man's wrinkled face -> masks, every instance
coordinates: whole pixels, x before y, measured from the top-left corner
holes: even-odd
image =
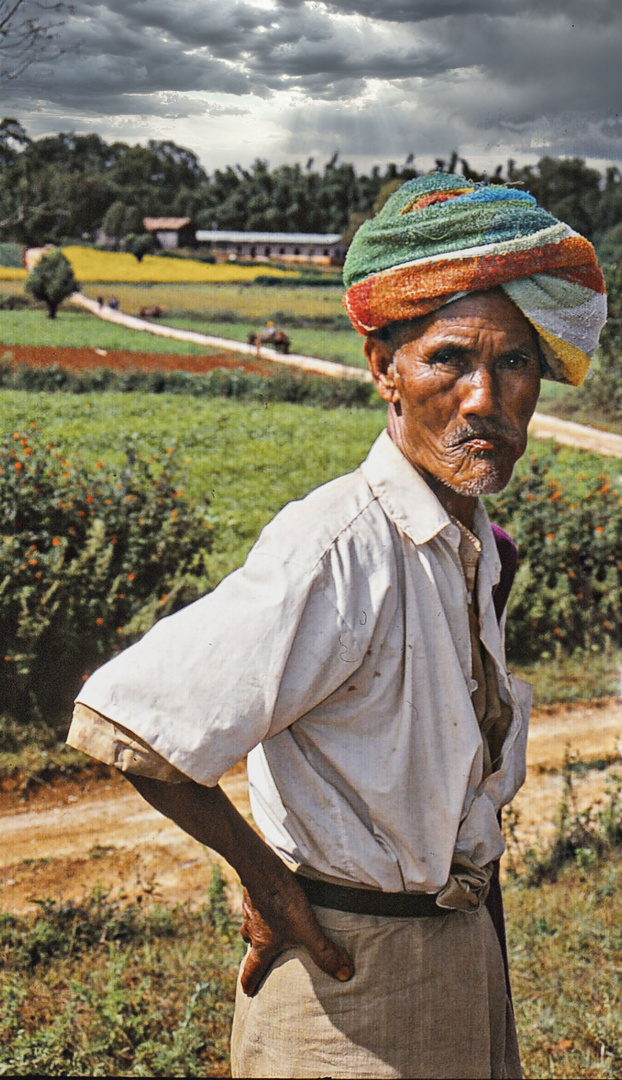
[[[515,463],[526,450],[527,426],[535,408],[540,386],[540,355],[536,333],[524,315],[501,291],[496,290],[456,300],[427,318],[400,325],[396,341],[390,345],[369,338],[366,350],[380,395],[395,406],[395,438],[404,454],[418,470],[460,495],[472,497],[501,491],[510,479]]]

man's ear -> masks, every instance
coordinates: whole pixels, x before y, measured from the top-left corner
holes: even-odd
[[[399,394],[395,380],[395,369],[393,352],[389,345],[376,337],[369,336],[365,339],[364,350],[375,386],[383,400],[396,404],[399,400]]]

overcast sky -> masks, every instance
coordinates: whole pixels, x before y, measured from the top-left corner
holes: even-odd
[[[144,143],[149,138],[171,139],[196,151],[207,170],[266,157],[271,165],[314,157],[318,168],[336,151],[363,170],[393,160],[400,165],[411,152],[422,170],[455,148],[475,166],[491,169],[511,156],[520,162],[535,161],[544,154],[581,156],[599,165],[622,162],[622,2],[616,0],[181,0],[74,0],[74,12],[61,30],[63,45],[77,48],[49,65],[33,67],[18,80],[3,87],[3,114],[19,118],[32,137],[62,131],[96,131],[105,138]]]

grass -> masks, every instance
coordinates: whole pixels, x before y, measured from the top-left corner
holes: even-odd
[[[511,807],[506,815],[506,835],[510,853],[507,885],[504,891],[509,950],[517,1024],[527,1078],[621,1077],[622,1073],[622,985],[619,977],[622,961],[622,774],[611,773],[604,796],[585,809],[578,810],[574,776],[580,764],[567,755],[563,770],[563,790],[556,817],[556,831],[547,844],[538,843],[526,850],[517,842]]]
[[[180,907],[150,906],[148,896],[131,904],[110,896],[102,887],[78,904],[35,898],[36,913],[29,917],[0,915],[0,956],[4,967],[0,1001],[0,1075],[228,1076],[228,1039],[237,966],[242,952],[236,922],[229,914],[221,875],[216,869],[205,905],[195,912]],[[614,1078],[622,1076],[621,986],[619,976],[622,959],[622,854],[614,848],[606,860],[574,860],[559,870],[555,879],[531,888],[524,874],[509,881],[504,890],[515,1011],[526,1078]]]
[[[622,856],[618,850],[609,859],[586,870],[575,862],[562,870],[555,882],[546,882],[532,889],[519,879],[505,888],[504,893],[515,1012],[526,1078],[613,1078],[622,1076],[622,985],[619,978],[622,961]]]
[[[229,915],[221,874],[215,869],[205,905],[196,912],[179,907],[145,907],[139,902],[127,904],[99,889],[80,904],[38,899],[38,915],[31,919],[0,914],[0,953],[3,963],[3,980],[0,998],[0,1075],[169,1076],[228,1076],[228,1046],[236,973],[242,950],[236,925]]]
[[[618,695],[620,691],[620,674],[622,670],[622,652],[614,649],[607,652],[594,651],[590,652],[578,651],[573,656],[566,656],[552,648],[551,653],[536,662],[524,665],[510,664],[510,668],[516,675],[532,684],[534,691],[534,701],[536,705],[591,700],[603,697]]]
[[[577,423],[583,424],[607,431],[622,434],[622,418],[609,414],[605,417],[601,412],[597,412],[587,399],[583,387],[577,388],[549,381],[543,379],[538,406],[538,410],[543,413],[553,415]]]
[[[161,322],[178,328],[246,342],[248,333],[271,319],[288,331],[292,341],[291,351],[357,367],[366,368],[362,337],[351,328],[340,306],[340,290],[273,289],[260,286],[178,286],[136,289],[128,286],[113,289],[123,311],[136,315],[142,306],[160,305],[168,311]],[[56,320],[49,320],[43,308],[2,312],[0,335],[3,344],[50,345],[174,353],[184,355],[215,352],[211,347],[165,339],[146,333],[129,330],[72,308],[69,303],[65,303]],[[96,298],[102,291],[93,287],[84,290],[85,294]],[[4,288],[0,296],[21,295],[18,291]],[[316,320],[320,325],[303,325]]]
[[[278,325],[286,330],[291,340],[290,352],[315,357],[356,367],[366,368],[367,364],[363,351],[363,338],[352,329],[316,329],[304,327],[291,327],[283,318]],[[164,320],[167,325],[240,341],[246,341],[248,332],[257,329],[258,320],[250,320],[245,323],[234,323],[205,320],[200,321],[168,316]]]
[[[222,351],[207,346],[161,338],[149,334],[133,331],[112,323],[105,322],[87,313],[73,310],[69,306],[62,308],[56,319],[50,320],[42,310],[3,311],[0,316],[0,346],[20,345],[86,348],[101,348],[109,351],[120,350],[188,355],[203,355]]]

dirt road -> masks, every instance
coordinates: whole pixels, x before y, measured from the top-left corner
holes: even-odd
[[[210,859],[204,848],[154,811],[112,770],[108,777],[44,786],[26,801],[15,793],[5,793],[0,808],[0,824],[3,840],[0,850],[0,910],[22,912],[33,910],[32,900],[39,898],[77,899],[100,883],[115,896],[134,898],[140,896],[160,901],[200,903],[205,895]],[[587,805],[603,797],[607,778],[620,767],[622,748],[622,705],[617,698],[600,702],[542,709],[534,712],[530,740],[528,781],[514,804],[519,813],[519,835],[530,841],[549,832],[564,782],[560,770],[567,747],[590,767],[577,778],[578,800]],[[242,813],[250,814],[242,765],[227,775],[224,785]]]

